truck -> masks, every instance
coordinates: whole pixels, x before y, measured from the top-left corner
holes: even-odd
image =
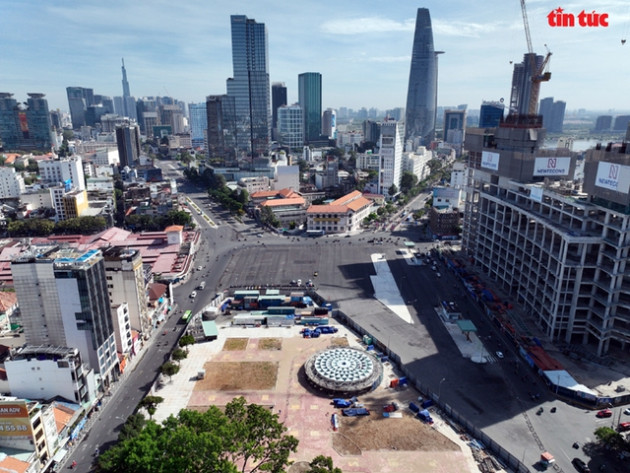
[[[370,414],[368,409],[366,408],[345,408],[347,409],[342,409],[342,415],[350,417],[361,416],[366,416]]]
[[[433,420],[428,410],[424,409],[425,410],[422,410],[417,413],[417,417],[424,422],[429,424],[433,424]]]
[[[329,326],[321,326],[316,329],[318,330],[323,334],[331,334],[339,332],[337,331],[339,330],[335,327]]]

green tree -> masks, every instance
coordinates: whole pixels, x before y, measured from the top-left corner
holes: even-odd
[[[403,193],[408,193],[411,189],[417,185],[418,180],[417,176],[413,173],[405,170],[402,174],[400,186]]]
[[[160,368],[160,372],[165,375],[168,376],[170,381],[172,381],[172,376],[178,373],[180,369],[180,367],[176,364],[169,361],[169,362],[164,363]]]
[[[298,440],[290,435],[285,435],[286,427],[278,421],[278,415],[271,412],[268,408],[255,404],[247,404],[243,397],[239,397],[230,402],[225,409],[225,414],[234,430],[234,434],[228,454],[234,464],[242,465],[241,472],[253,473],[259,471],[266,471],[278,473],[283,473],[289,459],[289,455],[297,450]]]
[[[146,424],[146,420],[144,416],[139,413],[135,413],[128,417],[125,423],[122,427],[119,434],[119,440],[123,440],[128,439],[134,437],[140,433]]]
[[[281,224],[269,206],[262,206],[260,213],[260,219],[262,223],[268,225],[272,226],[276,228]]]
[[[305,472],[307,473],[342,473],[341,469],[334,467],[332,458],[319,455],[312,460],[309,464],[310,469]]]
[[[394,184],[393,184],[389,187],[388,192],[388,194],[391,196],[393,196],[397,194],[398,193],[398,189],[396,185]]]
[[[594,434],[598,439],[602,443],[608,447],[613,449],[617,449],[623,447],[625,442],[622,435],[613,429],[609,427],[600,427],[595,430]]]
[[[180,338],[179,342],[179,346],[186,349],[187,352],[188,350],[187,346],[188,347],[190,345],[194,345],[195,344],[195,340],[194,336],[190,335],[185,335]]]
[[[174,350],[171,356],[173,360],[179,364],[180,361],[187,358],[188,354],[187,351],[186,351],[179,348],[175,350]]]
[[[139,404],[139,407],[144,407],[150,416],[151,420],[154,413],[155,414],[157,407],[157,405],[163,402],[164,398],[157,396],[145,396]]]

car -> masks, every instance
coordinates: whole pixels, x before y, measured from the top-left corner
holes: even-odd
[[[621,432],[629,431],[630,429],[630,422],[623,422],[619,424],[618,429]]]
[[[496,355],[499,359],[503,359],[504,358],[504,354],[500,351],[496,351]]]
[[[437,267],[436,266],[432,266],[432,268],[430,268],[434,271],[437,271]]]
[[[314,287],[314,284],[312,280],[308,280],[306,284],[306,287],[312,287],[310,288]]]
[[[262,233],[258,233],[257,236],[259,238],[261,238],[265,235]]]
[[[313,277],[318,277],[318,271],[314,271],[313,273]]]
[[[203,268],[203,266],[199,265],[197,268],[198,271],[201,271]]]
[[[300,286],[302,286],[302,280],[300,279],[297,280],[297,284],[298,288]]]
[[[590,473],[591,471],[587,464],[582,460],[579,458],[573,458],[572,463],[578,472],[583,473]]]
[[[190,298],[193,299],[196,297],[197,293],[196,291],[192,291],[190,295]]]
[[[624,409],[623,413],[626,415],[630,415],[630,408],[625,408],[627,409]]]
[[[596,417],[601,418],[608,418],[612,416],[613,414],[613,413],[610,409],[606,409],[598,412],[597,411]]]
[[[290,285],[291,286],[297,286],[297,280],[291,280]]]
[[[441,277],[441,273],[437,272],[436,275],[439,279]]]

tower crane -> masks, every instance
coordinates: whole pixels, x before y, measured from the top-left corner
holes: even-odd
[[[535,115],[537,110],[538,101],[540,93],[541,82],[546,82],[550,80],[551,76],[551,72],[545,70],[548,66],[550,58],[552,54],[545,43],[547,50],[547,52],[545,57],[539,68],[537,67],[536,60],[536,55],[533,50],[529,26],[526,8],[525,0],[520,0],[523,20],[530,62],[531,80],[530,98],[528,108],[528,115]]]

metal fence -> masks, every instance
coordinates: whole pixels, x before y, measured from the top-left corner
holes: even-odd
[[[401,361],[400,357],[395,353],[380,340],[374,339],[374,345],[378,350],[387,355],[390,361],[395,364],[401,372],[417,390],[427,397],[433,400],[438,407],[442,410],[443,414],[449,418],[449,423],[454,423],[463,431],[480,443],[498,459],[502,462],[504,467],[518,473],[530,473],[530,471],[522,462],[489,436],[482,431],[473,424],[449,405],[441,402],[438,395],[432,391],[417,378],[414,374],[407,371]],[[342,312],[338,310],[334,310],[333,315],[336,319],[352,330],[360,336],[367,335],[371,337],[371,334]]]

